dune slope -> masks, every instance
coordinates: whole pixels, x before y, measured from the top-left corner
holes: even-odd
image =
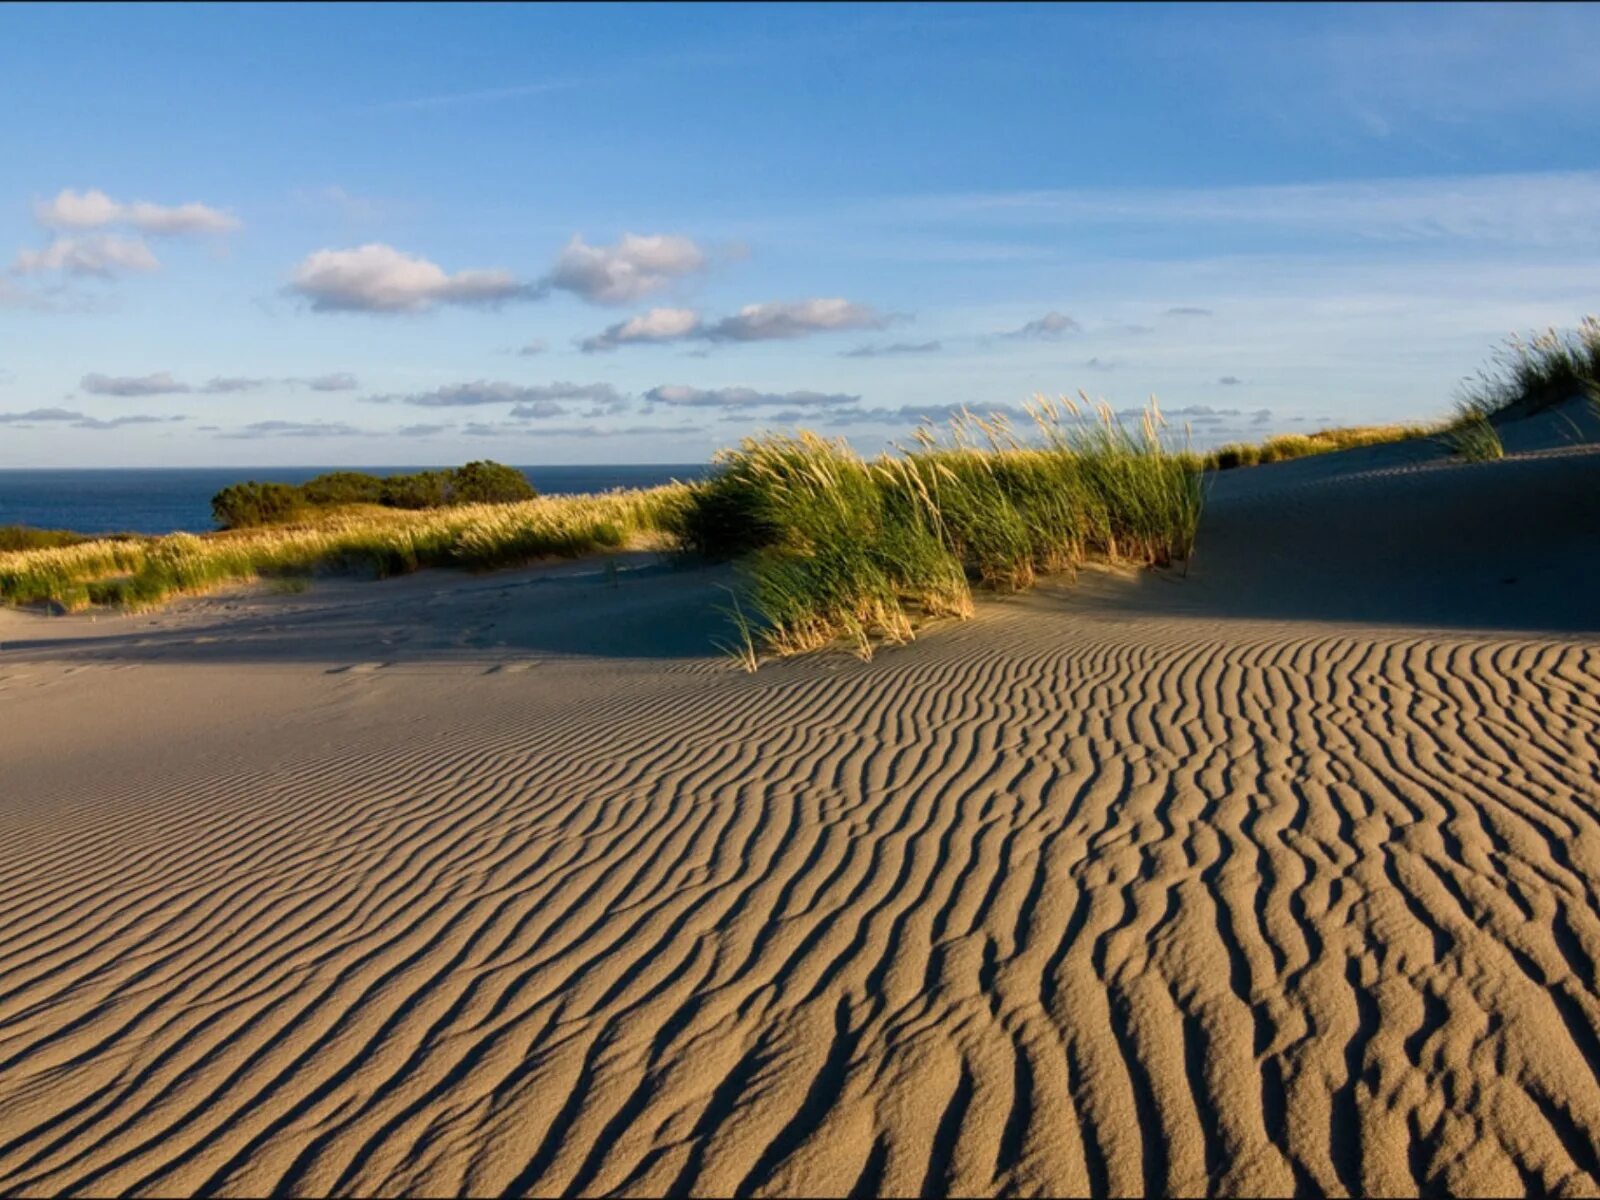
[[[1600,453],[1564,449],[1472,467],[1367,457],[1260,468],[1218,480],[1191,575],[1101,573],[1005,602],[864,665],[839,655],[770,665],[749,677],[695,651],[720,576],[701,572],[442,577],[193,603],[157,617],[90,622],[0,614],[0,1191],[8,1193],[811,1194],[1457,1192],[1600,1190],[1600,577]]]

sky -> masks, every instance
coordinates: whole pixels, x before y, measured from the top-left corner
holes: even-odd
[[[1085,393],[1127,413],[1157,397],[1173,437],[1195,443],[1439,415],[1510,333],[1577,324],[1600,286],[1600,6],[863,5],[351,6],[0,5],[0,399],[0,467],[213,466],[695,462],[756,431],[804,426],[875,451],[963,407],[1021,419],[1030,396]]]

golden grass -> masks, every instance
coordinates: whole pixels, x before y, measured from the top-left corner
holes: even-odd
[[[96,604],[118,604],[133,609],[153,606],[176,594],[190,594],[266,576],[301,575],[317,571],[353,571],[382,577],[445,564],[483,570],[555,556],[570,557],[600,549],[663,544],[675,528],[690,492],[689,484],[671,484],[646,490],[621,490],[589,496],[553,496],[509,504],[488,504],[419,511],[363,506],[331,511],[311,521],[281,526],[200,535],[181,533],[149,538],[86,541],[76,545],[0,554],[0,600],[13,604],[52,603],[70,611]]]

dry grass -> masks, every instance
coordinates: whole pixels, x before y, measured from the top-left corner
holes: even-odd
[[[338,510],[306,523],[201,535],[181,533],[160,537],[86,541],[73,545],[0,554],[0,600],[13,604],[50,603],[71,611],[101,603],[137,609],[156,605],[170,597],[264,577],[303,576],[316,571],[347,571],[383,577],[434,565],[483,569],[625,546],[664,543],[677,528],[691,488],[673,484],[647,490],[623,490],[591,496],[552,496],[519,503],[464,506],[442,510],[412,511],[366,506]]]

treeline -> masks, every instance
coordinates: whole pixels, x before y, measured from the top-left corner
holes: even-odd
[[[214,496],[211,503],[214,520],[224,529],[241,529],[290,521],[319,509],[368,504],[401,509],[421,510],[482,503],[506,503],[534,499],[538,494],[520,470],[484,459],[455,468],[382,476],[350,471],[330,472],[298,485],[253,481],[228,486]]]

